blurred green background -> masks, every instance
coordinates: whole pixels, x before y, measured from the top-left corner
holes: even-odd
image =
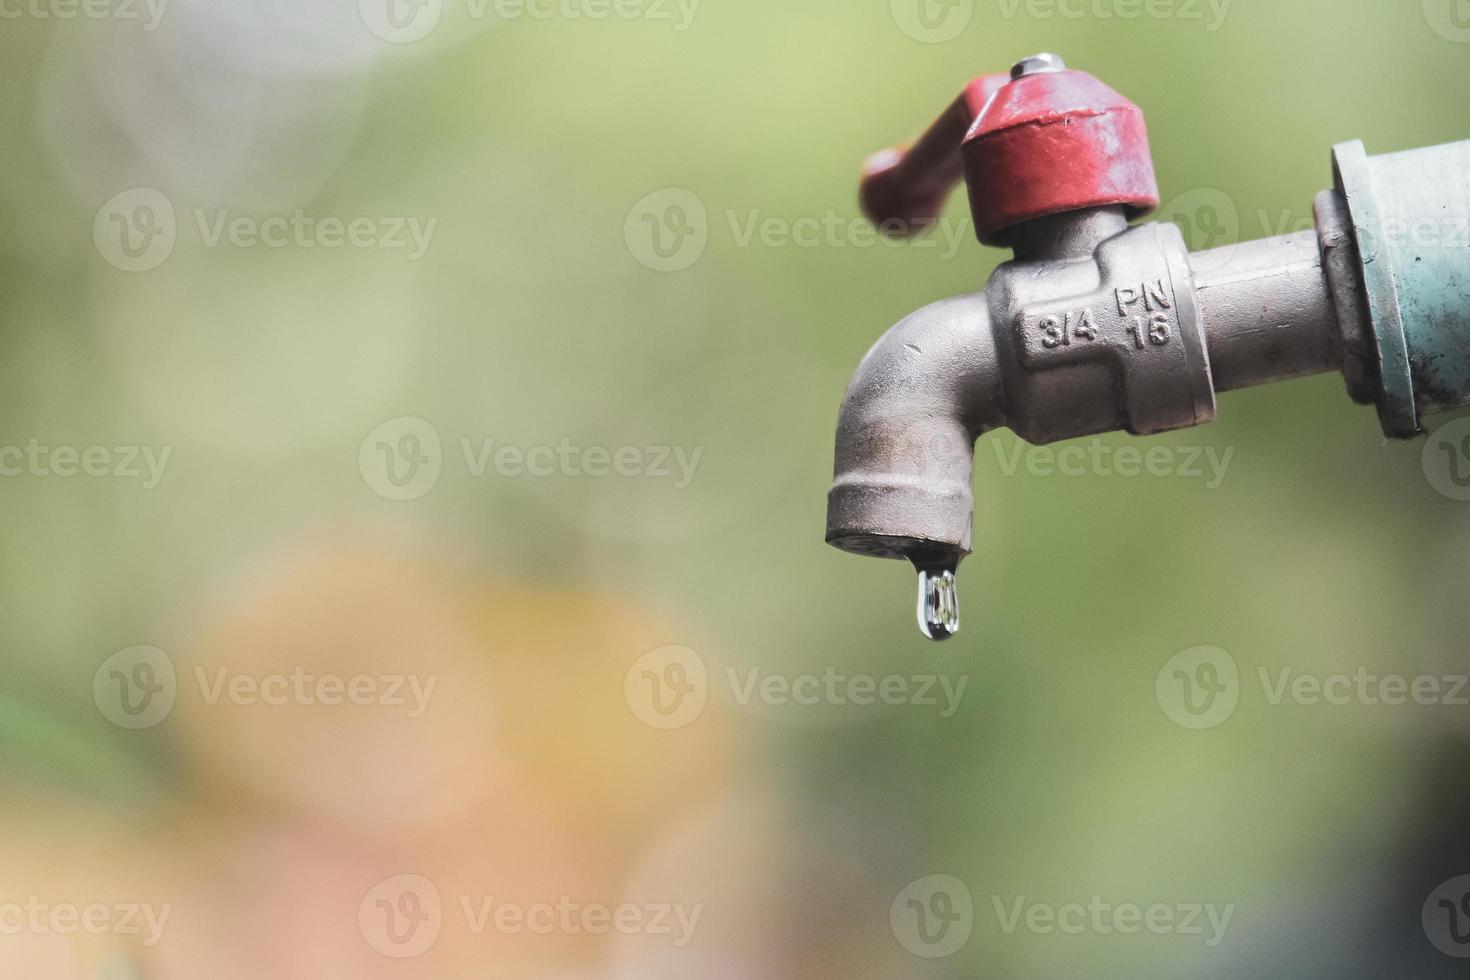
[[[0,445],[169,451],[162,479],[57,474],[28,464],[1,479],[3,688],[5,902],[153,902],[173,908],[161,940],[0,930],[6,976],[271,977],[1307,977],[1460,976],[1420,925],[1421,903],[1442,882],[1467,871],[1466,707],[1269,704],[1256,673],[1449,675],[1465,671],[1468,510],[1427,481],[1420,444],[1390,444],[1332,376],[1222,396],[1218,424],[1145,442],[1234,455],[1218,488],[1199,478],[1006,475],[1014,436],[990,435],[977,449],[975,553],[961,568],[963,633],[937,648],[916,632],[910,569],[842,555],[821,543],[837,406],[858,359],[888,326],[930,301],[980,288],[1003,255],[964,239],[958,248],[875,245],[856,214],[856,173],[866,154],[916,134],[971,76],[1053,49],[1143,106],[1166,211],[1205,247],[1308,227],[1335,143],[1359,137],[1373,154],[1463,139],[1469,50],[1450,4],[1236,0],[1223,10],[1180,2],[1126,21],[1115,3],[932,6],[945,41],[915,30],[904,0],[703,0],[691,14],[647,0],[632,18],[406,6],[382,23],[370,4],[174,0],[156,23],[38,15],[52,2],[0,22],[4,182],[0,186]],[[655,936],[472,935],[458,909],[460,895],[702,904],[701,928],[683,948]],[[432,673],[433,709],[208,702],[196,677],[227,672]],[[1226,937],[1005,929],[996,907],[1026,902],[1233,906]],[[917,705],[804,705],[738,696],[750,672],[969,678],[953,716]],[[300,209],[315,220],[434,223],[422,256],[407,248],[209,243],[221,215],[259,223]],[[1171,722],[1154,691],[1166,661],[1202,644],[1223,648],[1240,668],[1241,704],[1226,724],[1195,732]],[[442,936],[414,959],[382,954],[358,905],[380,880],[406,872],[433,880],[444,902]],[[136,731],[110,721],[93,684],[112,655],[141,645],[164,651],[177,674],[173,712]],[[962,881],[973,902],[968,941],[949,957],[915,956],[905,938],[903,890],[932,874]],[[705,711],[669,731],[646,724],[635,703],[640,657],[672,646],[707,669]],[[640,476],[475,472],[463,450],[505,446],[637,448]],[[173,251],[137,272],[109,232],[169,229]],[[748,228],[841,220],[807,245],[746,238]],[[649,472],[658,447],[702,454],[687,486]],[[381,443],[391,465],[440,471],[404,491],[375,466]]]

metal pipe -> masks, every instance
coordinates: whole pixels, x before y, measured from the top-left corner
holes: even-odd
[[[1046,216],[1023,223],[1009,230],[1009,240],[1017,261],[1062,261],[1092,258],[1101,243],[1128,229],[1128,219],[1122,206],[1111,206]]]
[[[1327,282],[1316,232],[1308,231],[1195,253],[1189,258],[1195,281],[1197,302],[1206,337],[1215,390],[1226,391],[1339,369],[1341,361],[1337,335],[1338,318]]]

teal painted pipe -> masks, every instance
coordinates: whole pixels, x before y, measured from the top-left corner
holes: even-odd
[[[1335,151],[1338,191],[1346,205],[1358,254],[1371,345],[1380,378],[1375,400],[1385,432],[1392,437],[1410,437],[1422,431],[1422,416],[1470,405],[1470,141],[1369,157],[1360,142],[1341,144]]]

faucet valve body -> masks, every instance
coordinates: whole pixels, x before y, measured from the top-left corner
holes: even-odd
[[[1183,237],[1175,226],[1152,224],[1123,230],[1099,243],[1093,256],[1078,261],[1012,261],[998,270],[987,289],[992,323],[1004,326],[996,331],[997,353],[1002,359],[1008,426],[1029,443],[1040,444],[1120,429],[1143,435],[1190,427],[1215,418],[1215,395]]]
[[[1145,436],[1213,421],[1217,392],[1333,370],[1342,371],[1353,399],[1377,406],[1384,432],[1403,439],[1422,431],[1422,415],[1470,404],[1470,142],[1369,158],[1360,143],[1344,143],[1334,151],[1336,185],[1315,200],[1317,229],[1191,254],[1175,225],[1129,223],[1156,207],[1158,196],[1142,113],[1130,102],[1086,73],[1068,70],[1054,54],[1020,61],[1010,74],[978,77],[915,145],[875,155],[864,170],[860,196],[866,213],[887,235],[916,235],[935,221],[953,184],[965,178],[979,240],[1013,249],[1015,258],[996,269],[984,291],[935,304],[900,322],[869,352],[849,388],[839,417],[834,484],[829,495],[827,541],[844,551],[913,561],[921,573],[920,620],[927,636],[944,639],[959,627],[951,573],[971,548],[973,443],[983,433],[1004,426],[1036,445],[1117,430]],[[951,590],[941,604],[931,594],[938,580]]]

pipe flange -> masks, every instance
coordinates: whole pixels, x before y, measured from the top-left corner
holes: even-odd
[[[1347,206],[1351,231],[1358,252],[1372,335],[1370,348],[1375,357],[1379,386],[1377,405],[1382,427],[1389,437],[1408,438],[1420,432],[1408,347],[1393,267],[1388,255],[1382,218],[1374,190],[1366,150],[1361,140],[1336,145],[1333,152],[1335,183]]]

